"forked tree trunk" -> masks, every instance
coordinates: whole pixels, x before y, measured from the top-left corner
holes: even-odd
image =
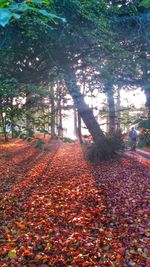
[[[93,138],[93,140],[99,149],[99,151],[103,158],[108,158],[111,153],[112,152],[110,147],[107,142],[107,141],[103,132],[100,128],[99,125],[94,116],[93,113],[92,109],[85,103],[83,95],[80,92],[79,86],[77,85],[76,81],[76,77],[74,72],[75,71],[68,67],[65,67],[65,81],[69,92],[72,98],[73,98],[74,104],[77,109],[79,114],[84,122],[86,126]]]

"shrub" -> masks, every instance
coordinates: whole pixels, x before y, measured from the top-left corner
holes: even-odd
[[[43,145],[45,142],[43,140],[39,139],[37,139],[35,146],[36,149],[42,149]]]

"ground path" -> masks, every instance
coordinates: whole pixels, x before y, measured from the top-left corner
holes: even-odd
[[[36,266],[42,267],[51,266],[59,267],[64,266],[73,267],[100,266],[127,267],[131,266],[140,267],[149,267],[148,256],[148,242],[149,238],[148,227],[148,179],[150,171],[147,167],[136,161],[131,159],[121,159],[95,164],[91,164],[84,160],[81,148],[78,144],[57,144],[55,148],[51,152],[37,151],[29,145],[18,141],[18,146],[7,146],[1,148],[2,156],[0,160],[1,184],[1,224],[1,266],[17,267]]]

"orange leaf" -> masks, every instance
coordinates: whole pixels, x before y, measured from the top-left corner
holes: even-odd
[[[117,259],[121,259],[122,257],[122,255],[118,253],[116,256]]]
[[[30,250],[26,249],[23,254],[24,256],[25,254],[25,256],[30,254],[32,252]]]
[[[19,228],[24,229],[25,227],[25,225],[24,224],[19,222],[15,222],[15,223]]]
[[[121,252],[123,252],[125,249],[125,247],[120,247],[118,250]]]
[[[88,263],[84,262],[83,264],[82,262],[82,267],[88,267]]]

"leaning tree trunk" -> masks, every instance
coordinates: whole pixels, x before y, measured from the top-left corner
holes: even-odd
[[[107,91],[106,90],[107,94],[108,108],[108,112],[109,120],[108,129],[109,133],[113,133],[115,130],[115,121],[116,117],[115,112],[114,94],[113,89],[111,85],[108,85],[106,89]]]
[[[79,87],[76,82],[76,77],[74,72],[75,71],[68,67],[65,67],[65,81],[69,92],[72,98],[73,98],[74,104],[77,109],[79,114],[84,122],[86,126],[93,138],[93,140],[99,149],[99,151],[103,158],[108,158],[112,152],[110,147],[107,142],[107,141],[103,132],[100,128],[99,125],[94,116],[93,113],[92,109],[85,103],[84,98],[80,91]]]

